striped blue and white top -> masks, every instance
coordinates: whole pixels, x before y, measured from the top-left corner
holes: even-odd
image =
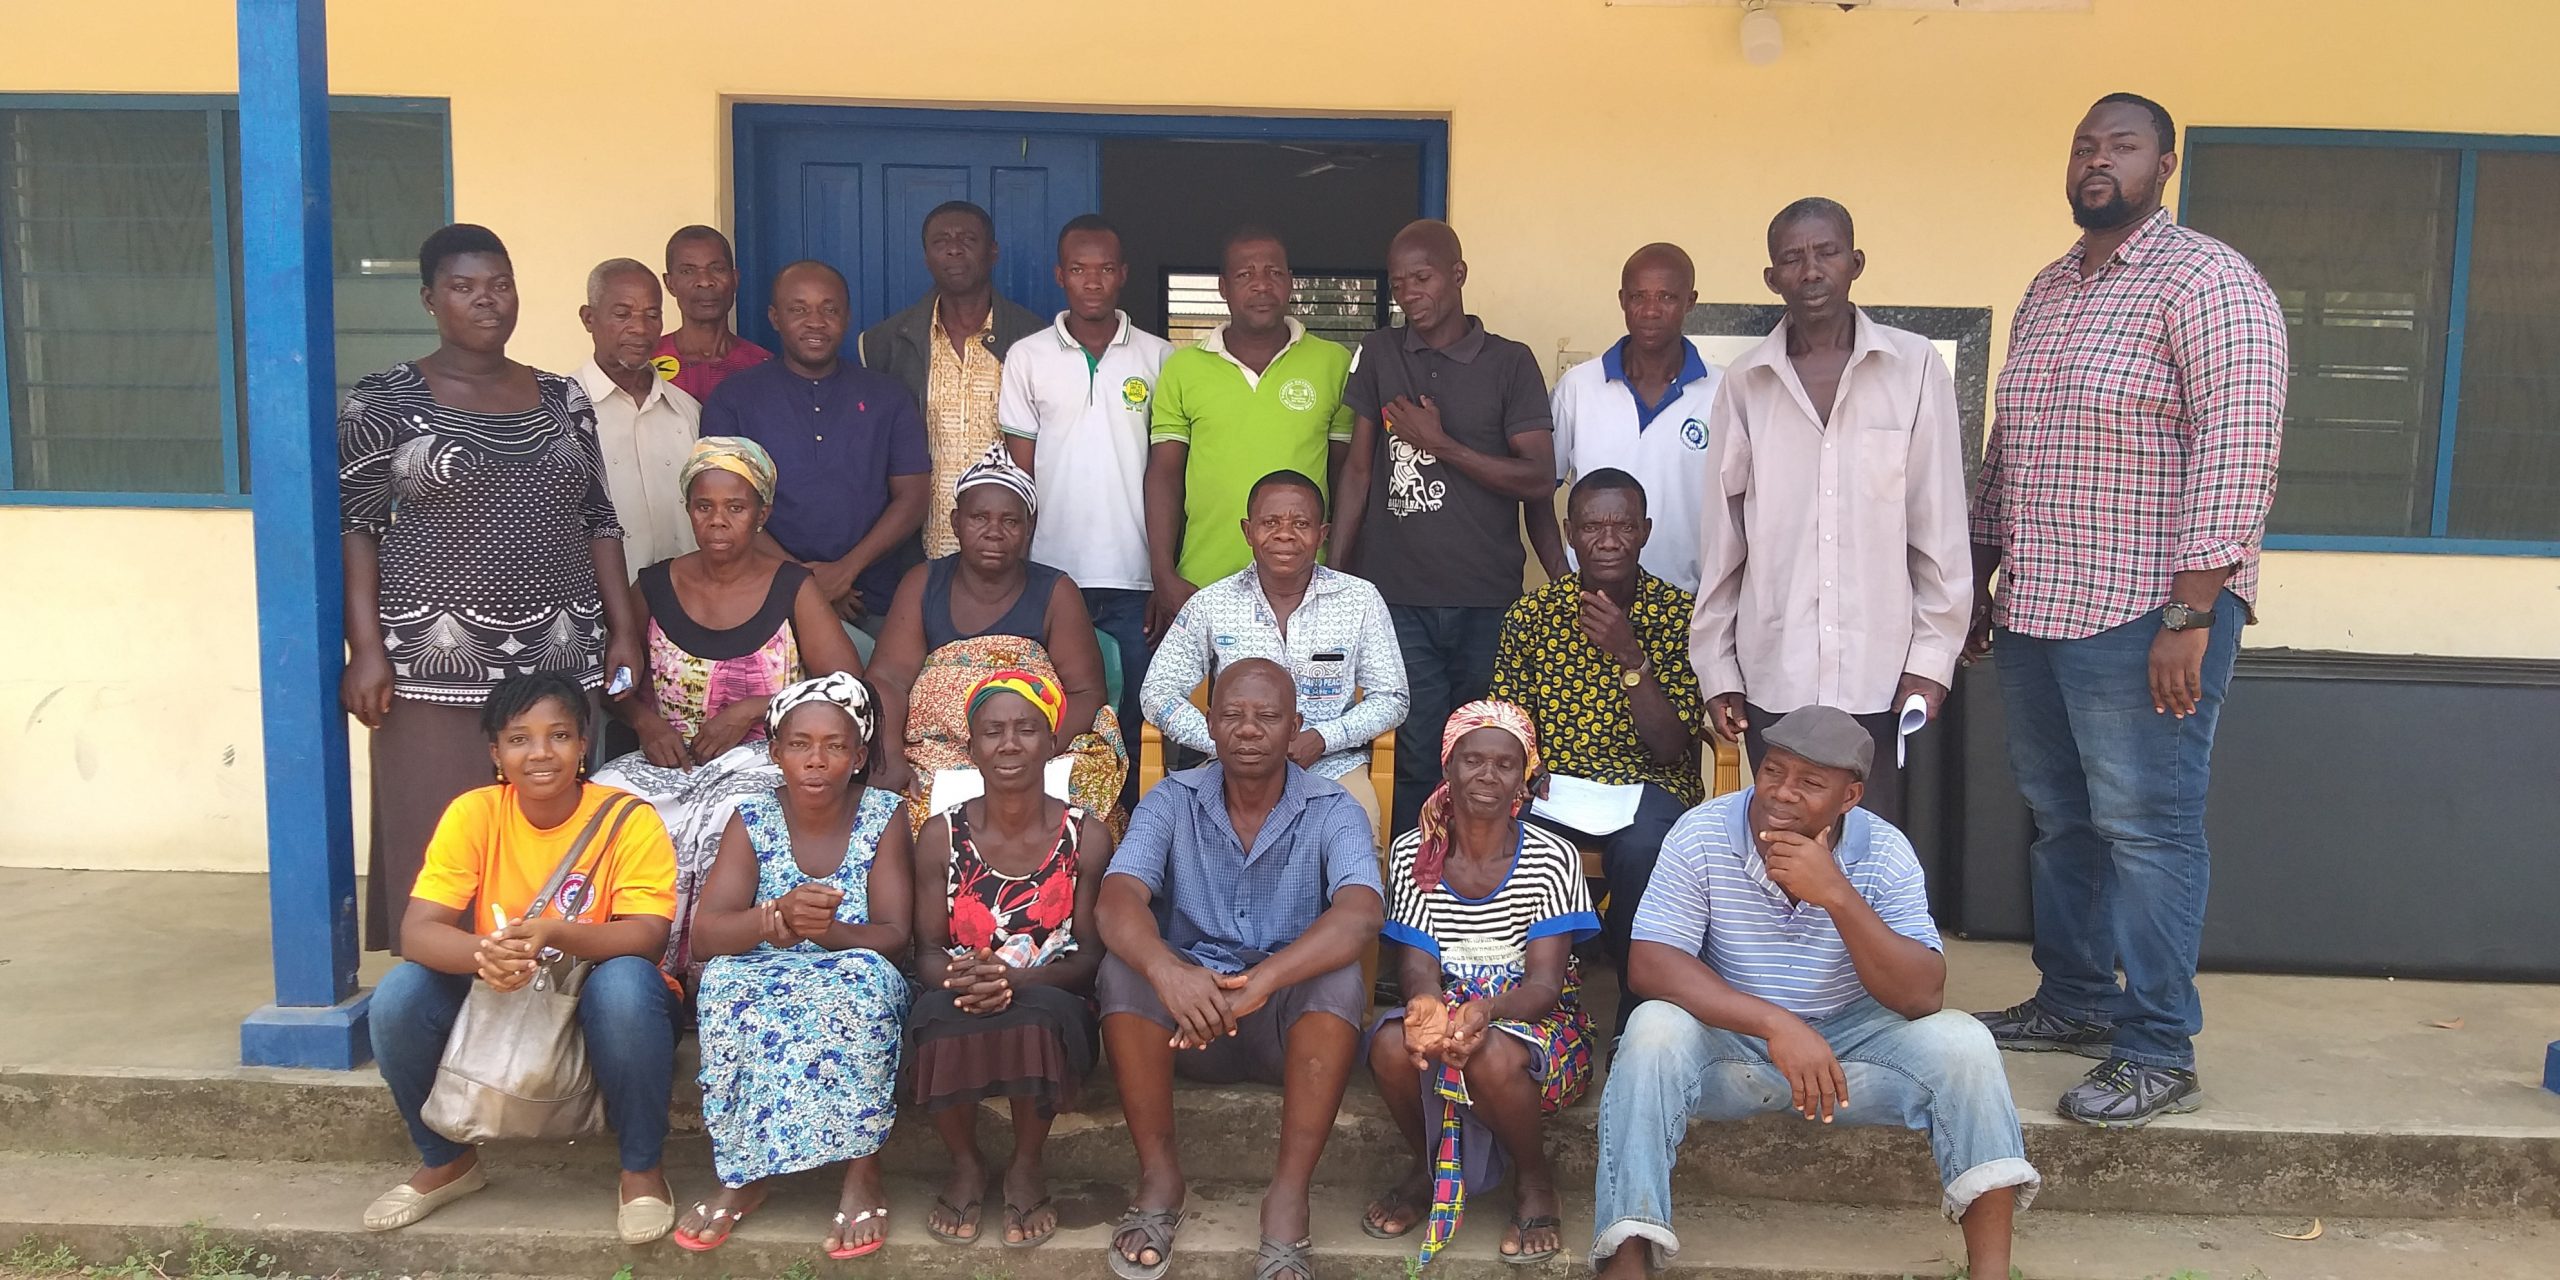
[[[1866,994],[1834,922],[1821,908],[1794,903],[1769,878],[1748,824],[1751,788],[1711,800],[1681,817],[1667,836],[1632,924],[1632,938],[1693,952],[1736,989],[1811,1020],[1834,1014]],[[1937,950],[1944,949],[1928,908],[1924,878],[1908,840],[1896,828],[1861,808],[1849,812],[1837,854],[1849,882],[1892,930]]]
[[[1480,899],[1456,894],[1445,879],[1425,893],[1414,882],[1414,865],[1421,837],[1418,830],[1405,833],[1393,845],[1387,873],[1387,910],[1382,932],[1384,939],[1423,951],[1439,960],[1444,979],[1506,988],[1524,979],[1527,945],[1536,939],[1561,934],[1580,942],[1599,930],[1574,847],[1546,829],[1515,821],[1519,836],[1505,881]]]

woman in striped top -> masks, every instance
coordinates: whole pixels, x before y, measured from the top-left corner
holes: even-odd
[[[1499,1248],[1503,1262],[1527,1264],[1559,1252],[1559,1203],[1540,1135],[1543,1117],[1578,1100],[1592,1076],[1591,1028],[1581,1007],[1571,946],[1599,931],[1573,845],[1518,818],[1544,775],[1528,715],[1509,702],[1479,701],[1452,714],[1442,737],[1443,781],[1424,804],[1419,828],[1398,839],[1389,858],[1385,963],[1399,965],[1408,1004],[1384,1014],[1373,1028],[1368,1060],[1375,1081],[1415,1156],[1410,1176],[1369,1205],[1362,1227],[1371,1236],[1395,1239],[1425,1225],[1420,1257],[1427,1263],[1457,1230],[1467,1193],[1502,1182],[1507,1164],[1516,1164],[1515,1208]]]

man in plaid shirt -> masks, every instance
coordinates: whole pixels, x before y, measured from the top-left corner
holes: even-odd
[[[2012,764],[2038,829],[2030,857],[2040,989],[2017,1007],[1980,1015],[2004,1048],[2070,1051],[2105,1061],[2060,1099],[2061,1115],[2098,1126],[2131,1126],[2199,1105],[2192,1039],[2203,1023],[2194,978],[2209,876],[2203,814],[2212,739],[2245,622],[2253,620],[2260,543],[2275,483],[2287,383],[2286,321],[2271,288],[2235,249],[2173,223],[2160,200],[2177,163],[2174,125],[2163,107],[2132,94],[2102,98],[2077,126],[2065,188],[2082,241],[2032,281],[2014,319],[1971,515],[1979,601],[1968,653],[1997,649]]]

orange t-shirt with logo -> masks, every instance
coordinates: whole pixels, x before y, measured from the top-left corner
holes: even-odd
[[[533,914],[534,899],[600,806],[630,793],[589,781],[572,816],[554,828],[537,828],[524,816],[512,785],[492,785],[467,792],[448,805],[429,844],[413,892],[416,898],[467,912],[461,928],[483,936],[498,928],[492,905],[511,923]],[[671,837],[650,804],[635,800],[617,832],[609,815],[561,887],[548,914],[590,924],[621,916],[675,917],[677,867]]]

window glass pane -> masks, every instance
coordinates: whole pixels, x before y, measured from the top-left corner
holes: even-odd
[[[2560,207],[2560,154],[2482,151],[2478,159],[2456,451],[2448,526],[2451,537],[2560,540],[2560,246],[2551,235],[2553,210]]]
[[[1380,304],[1385,301],[1388,325],[1402,325],[1402,312],[1384,297],[1384,278],[1373,275],[1297,275],[1293,282],[1293,313],[1311,333],[1351,346],[1380,326]],[[1165,336],[1177,346],[1201,340],[1230,318],[1227,306],[1218,291],[1219,279],[1215,272],[1167,271],[1164,277]]]
[[[16,488],[27,490],[218,493],[223,481],[207,116],[196,110],[0,110],[0,308],[6,311],[10,424]]]
[[[2207,144],[2192,148],[2186,222],[2235,246],[2260,268],[2281,299],[2287,315],[2292,369],[2279,482],[2269,527],[2277,533],[2425,537],[2431,527],[2459,162],[2455,152],[2380,148]]]
[[[419,303],[416,252],[420,243],[446,220],[446,120],[442,113],[337,110],[331,112],[331,174],[336,380],[341,395],[365,375],[433,349],[435,328]],[[234,226],[240,226],[236,112],[226,110]],[[243,361],[241,426],[242,482],[247,487],[250,445],[245,400],[245,352],[236,357]],[[233,244],[235,274],[241,245]]]

